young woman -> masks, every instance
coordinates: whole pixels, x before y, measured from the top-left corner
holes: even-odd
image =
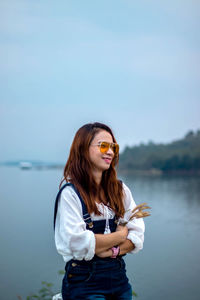
[[[122,257],[127,253],[135,253],[143,248],[144,234],[144,223],[142,218],[129,220],[132,211],[136,205],[133,199],[130,191],[126,185],[117,179],[115,167],[118,161],[119,147],[111,130],[108,126],[100,123],[94,123],[82,126],[76,133],[64,171],[64,179],[66,183],[62,186],[57,196],[54,216],[55,240],[57,251],[62,255],[66,265],[65,269],[66,271],[62,285],[62,294],[63,300],[78,299],[85,299],[89,300],[96,299],[111,299],[128,300],[132,299],[132,290],[126,275],[125,263]],[[124,222],[126,226],[119,225]]]

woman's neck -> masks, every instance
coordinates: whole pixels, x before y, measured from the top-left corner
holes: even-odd
[[[92,171],[93,177],[97,185],[101,185],[100,184],[102,177],[102,172],[97,170],[94,170]]]

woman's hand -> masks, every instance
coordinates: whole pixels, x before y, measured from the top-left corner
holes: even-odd
[[[120,232],[120,233],[124,240],[126,240],[128,233],[128,228],[127,227],[122,225],[118,225],[116,229],[116,232]]]

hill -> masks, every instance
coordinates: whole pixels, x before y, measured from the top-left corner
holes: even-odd
[[[167,144],[157,144],[150,142],[147,144],[141,144],[137,146],[130,147],[126,147],[120,155],[119,166],[119,171],[127,173],[137,172],[166,173],[191,173],[200,174],[200,129],[196,132],[190,131],[186,134],[184,138]]]

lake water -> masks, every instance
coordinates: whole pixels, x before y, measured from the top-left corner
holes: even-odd
[[[137,203],[147,202],[152,208],[152,216],[145,219],[146,229],[144,249],[137,254],[126,256],[127,270],[133,288],[138,295],[138,300],[197,300],[200,296],[200,264],[199,260],[200,248],[200,177],[165,177],[121,177],[130,188]],[[61,256],[57,254],[54,244],[53,228],[52,224],[54,202],[60,180],[62,176],[62,170],[22,170],[12,167],[0,167],[0,180],[1,184],[0,195],[1,206],[0,215],[0,236],[1,240],[0,255],[0,299],[11,300],[17,299],[17,295],[22,296],[23,300],[30,294],[38,291],[41,287],[41,281],[53,282],[55,293],[60,290],[62,276],[57,272],[64,269],[64,263]]]

